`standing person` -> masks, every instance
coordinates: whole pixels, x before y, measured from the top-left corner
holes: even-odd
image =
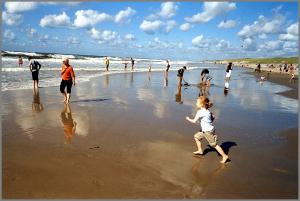
[[[294,64],[290,64],[289,68],[291,77],[289,81],[290,82],[294,81],[295,73],[295,71],[294,73],[295,69],[293,65]]]
[[[110,71],[108,70],[109,66],[109,59],[106,57],[105,56],[104,63],[106,67],[106,71]]]
[[[39,77],[39,71],[41,67],[41,64],[37,61],[33,59],[33,58],[29,56],[28,58],[29,62],[29,68],[32,73],[32,77],[34,84],[33,88],[38,88],[39,80],[38,75]]]
[[[131,56],[131,60],[132,72],[134,69],[134,62],[135,62]]]
[[[166,60],[166,72],[168,72],[170,67],[169,60]]]
[[[178,80],[178,86],[182,86],[182,80],[184,80],[183,77],[184,71],[186,70],[186,66],[183,66],[183,67],[179,69],[177,74]]]
[[[22,56],[19,56],[18,61],[18,66],[21,67],[22,67],[23,63],[23,61]]]
[[[197,99],[197,101],[196,105],[199,109],[194,118],[195,119],[192,119],[188,117],[185,119],[192,123],[196,123],[199,119],[201,119],[201,123],[200,121],[202,131],[197,132],[194,136],[194,137],[198,150],[192,153],[196,154],[195,155],[199,154],[202,155],[203,153],[201,145],[201,140],[204,138],[209,142],[210,146],[214,147],[217,151],[222,157],[221,163],[225,163],[228,159],[228,155],[225,154],[223,150],[217,143],[217,135],[215,134],[215,130],[213,125],[212,123],[214,120],[214,116],[209,109],[212,105],[212,104],[209,100],[209,99],[204,96],[202,96]]]
[[[229,62],[228,67],[227,65],[225,80],[228,80],[229,81],[231,76],[232,68],[232,62]]]
[[[69,103],[69,102],[71,95],[71,89],[73,84],[75,87],[75,74],[73,70],[73,68],[69,63],[69,59],[67,58],[66,57],[63,61],[63,63],[61,71],[62,80],[60,86],[60,92],[63,94],[64,98],[64,102]],[[67,94],[65,91],[65,87],[67,87]]]

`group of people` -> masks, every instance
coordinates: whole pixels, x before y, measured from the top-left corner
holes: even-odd
[[[186,120],[192,123],[196,123],[200,119],[201,130],[194,135],[194,139],[196,143],[197,147],[197,151],[193,152],[196,155],[203,155],[203,152],[201,144],[201,140],[204,138],[208,141],[209,145],[215,148],[222,157],[221,163],[225,163],[228,159],[228,155],[226,155],[221,147],[217,143],[217,137],[213,123],[215,117],[209,109],[212,105],[209,99],[204,95],[202,95],[197,99],[196,106],[198,110],[194,118],[186,117]],[[75,74],[73,68],[70,64],[68,58],[64,58],[61,70],[61,76],[62,80],[60,86],[60,91],[64,98],[64,102],[68,105],[71,96],[71,92],[72,86],[75,86]],[[34,82],[34,89],[38,89],[38,80],[39,71],[42,65],[31,57],[29,57],[29,67],[32,74],[32,78]],[[210,86],[212,78],[209,74],[209,70],[204,68],[201,74],[201,81],[198,85],[206,86]],[[178,83],[178,87],[181,88],[183,79],[187,83],[183,78],[184,72],[188,67],[184,66],[177,71]],[[232,68],[232,62],[227,66],[226,73],[226,80],[229,80]],[[67,105],[64,111],[61,116],[64,121],[71,118],[65,116],[65,113],[71,113],[66,111],[70,108]],[[165,71],[167,75],[170,68],[170,64],[168,60],[166,60],[166,67]],[[105,59],[106,69],[108,72],[109,65],[109,61],[107,57]],[[131,57],[132,63],[132,68],[133,70],[134,61]],[[70,126],[72,129],[76,126]],[[64,89],[67,88],[67,91]]]
[[[105,57],[104,62],[106,70],[107,71],[109,71],[109,66],[110,62],[108,58],[109,57]],[[130,60],[131,64],[131,69],[133,72],[134,69],[135,61],[131,56]],[[126,61],[122,64],[124,64],[124,69],[127,70],[127,68],[128,62]]]

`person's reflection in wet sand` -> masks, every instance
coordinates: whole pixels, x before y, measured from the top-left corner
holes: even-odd
[[[105,76],[105,80],[104,84],[105,88],[108,88],[109,86],[109,76],[111,75],[107,74]]]
[[[179,85],[178,86],[178,90],[176,94],[175,95],[175,101],[180,104],[184,104],[183,103],[181,96],[181,87],[183,86]]]
[[[148,72],[148,81],[151,81],[151,72]]]
[[[229,81],[225,81],[224,88],[224,95],[227,96],[228,95],[229,87]]]
[[[212,171],[208,172],[201,171],[201,164],[203,164],[203,161],[201,160],[197,160],[197,162],[193,165],[192,170],[192,174],[194,178],[195,182],[195,183],[191,188],[191,194],[192,198],[194,197],[198,198],[203,195],[205,194],[206,189],[211,181],[212,181],[214,176],[215,176],[222,171],[221,170],[225,168],[227,166],[224,164],[218,164],[216,168]]]
[[[64,132],[66,143],[70,143],[72,138],[75,133],[77,123],[73,120],[71,109],[69,104],[64,104],[64,108],[61,113],[61,118],[63,125]]]
[[[209,92],[210,86],[203,85],[199,85],[199,97],[202,96],[204,96],[209,97],[210,93]]]
[[[164,87],[167,87],[168,85],[168,72],[165,72],[164,79]]]
[[[131,77],[130,81],[131,85],[132,85],[134,81],[133,76],[133,74],[135,73],[131,72]]]
[[[38,88],[34,88],[33,91],[33,95],[32,110],[34,112],[40,112],[44,110],[43,104],[40,101],[39,90]]]

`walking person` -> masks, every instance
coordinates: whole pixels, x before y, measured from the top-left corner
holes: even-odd
[[[63,63],[61,71],[62,80],[60,86],[60,91],[64,97],[64,102],[69,103],[71,95],[71,89],[73,84],[75,87],[75,74],[73,70],[73,68],[69,63],[69,59],[67,58],[63,60]],[[65,91],[65,87],[67,87],[67,94]]]
[[[29,68],[32,73],[33,84],[33,88],[38,88],[39,80],[39,71],[41,67],[41,64],[37,61],[33,59],[33,58],[29,56],[28,58],[29,62]]]
[[[215,148],[217,151],[222,157],[221,163],[225,163],[228,159],[228,155],[225,154],[223,150],[217,143],[217,136],[215,133],[215,129],[213,125],[213,122],[215,117],[214,116],[209,109],[212,105],[212,104],[209,99],[204,96],[202,96],[197,99],[196,105],[199,109],[196,114],[193,120],[189,117],[186,117],[186,121],[187,120],[192,123],[196,123],[200,118],[201,131],[197,132],[194,136],[194,137],[198,150],[194,152],[192,152],[196,155],[202,155],[203,153],[202,147],[201,144],[201,140],[204,138],[208,141],[209,145]]]
[[[131,60],[132,72],[134,69],[134,64],[135,62],[131,56]]]
[[[19,56],[18,61],[18,66],[21,67],[22,67],[23,63],[23,59],[22,56]]]
[[[106,56],[104,62],[106,69],[106,71],[110,71],[108,70],[109,68],[109,60]]]

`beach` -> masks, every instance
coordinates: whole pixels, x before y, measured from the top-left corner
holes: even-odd
[[[151,72],[128,72],[112,74],[108,73],[77,84],[72,89],[72,96],[69,106],[65,105],[58,86],[41,87],[35,95],[32,89],[12,90],[2,91],[3,114],[2,119],[2,193],[4,199],[58,198],[62,199],[73,198],[107,198],[182,199],[187,198],[194,199],[281,199],[298,198],[298,79],[294,85],[289,85],[283,77],[273,77],[261,84],[249,69],[234,67],[228,94],[224,94],[225,66],[219,65],[209,65],[213,85],[205,91],[193,85],[178,90],[176,72],[172,67],[166,79],[163,71]],[[221,157],[203,141],[204,156],[194,156],[192,152],[196,150],[193,136],[200,128],[199,124],[191,124],[185,120],[185,116],[193,116],[196,112],[195,103],[199,94],[207,94],[214,104],[212,110],[216,116],[215,126],[220,145],[229,156],[231,161],[225,164],[220,164]],[[201,68],[186,71],[184,77],[191,85],[199,82]]]

